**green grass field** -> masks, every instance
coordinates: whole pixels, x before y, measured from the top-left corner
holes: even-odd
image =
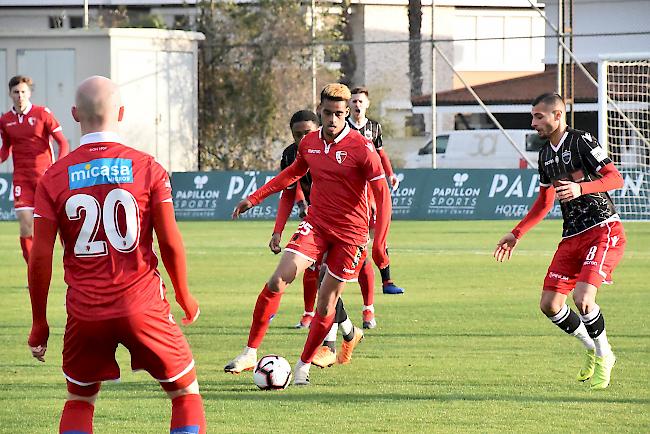
[[[496,264],[491,256],[496,240],[512,226],[512,222],[394,222],[390,238],[393,278],[408,291],[402,296],[376,295],[377,328],[368,332],[351,364],[322,370],[312,367],[310,387],[263,393],[254,386],[250,372],[236,377],[222,373],[223,365],[244,347],[255,298],[278,261],[266,248],[272,227],[271,222],[181,222],[187,250],[192,291],[201,303],[202,317],[185,331],[195,353],[210,433],[315,432],[369,433],[386,432],[494,433],[499,432],[650,432],[650,265],[650,224],[627,223],[628,249],[615,275],[616,285],[602,288],[598,299],[606,318],[608,335],[618,358],[609,390],[595,393],[573,379],[583,355],[579,342],[558,330],[539,312],[538,301],[542,279],[560,235],[560,221],[545,222],[526,236],[510,263]],[[2,266],[0,333],[0,365],[4,373],[1,388],[0,432],[56,433],[66,388],[60,371],[62,336],[65,317],[60,250],[56,255],[49,309],[51,335],[45,365],[30,357],[26,344],[31,318],[24,265],[17,241],[17,223],[0,223],[0,259]],[[127,352],[121,349],[117,355],[122,367],[122,382],[104,384],[95,412],[95,433],[168,433],[170,404],[156,383],[144,372],[130,372]],[[291,328],[302,312],[302,295],[300,283],[289,288],[259,354],[278,353],[294,363],[301,351],[307,332]],[[354,322],[361,323],[361,297],[357,285],[349,284],[343,297]],[[178,318],[181,310],[173,305]]]

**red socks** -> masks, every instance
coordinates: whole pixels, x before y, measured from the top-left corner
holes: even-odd
[[[315,316],[311,322],[308,336],[302,354],[300,358],[302,362],[310,364],[314,356],[322,344],[330,329],[334,321],[336,313],[335,312],[326,317],[322,317],[317,310]]]
[[[248,347],[253,348],[258,348],[260,345],[268,329],[270,322],[278,311],[281,298],[283,293],[271,292],[266,283],[264,287],[259,295],[254,309],[252,322],[249,334]]]
[[[319,274],[318,270],[313,270],[309,268],[304,270],[303,279],[304,312],[313,312],[317,294],[318,286],[318,280]]]
[[[21,235],[20,240],[20,244],[25,261],[26,261],[27,264],[29,260],[29,256],[32,246],[33,238],[32,236],[26,237],[22,237]]]
[[[61,418],[59,428],[59,433],[64,434],[68,433],[73,434],[92,434],[93,430],[93,421],[94,405],[84,401],[74,400],[69,400],[65,403]]]
[[[374,304],[374,287],[375,281],[374,270],[372,265],[372,261],[366,259],[360,271],[359,277],[358,279],[363,299],[363,304],[366,306],[370,306]]]
[[[189,433],[194,434],[205,434],[207,425],[201,396],[197,394],[189,394],[176,397],[172,401],[172,413],[170,429],[170,434],[185,434]]]

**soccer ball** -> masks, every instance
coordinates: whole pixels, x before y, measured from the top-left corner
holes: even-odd
[[[292,370],[288,361],[283,357],[276,355],[266,355],[259,360],[254,368],[253,379],[256,385],[263,390],[278,390],[285,389],[290,383],[292,376]]]

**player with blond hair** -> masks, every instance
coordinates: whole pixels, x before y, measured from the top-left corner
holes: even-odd
[[[276,177],[238,204],[233,213],[233,219],[261,202],[265,198],[292,184],[309,171],[312,177],[311,204],[308,213],[287,245],[279,264],[257,299],[247,345],[243,352],[226,365],[225,371],[234,373],[253,368],[257,357],[257,350],[279,305],[284,290],[304,269],[317,262],[327,253],[325,263],[327,270],[319,289],[316,310],[302,354],[294,369],[294,385],[309,385],[309,365],[335,320],[335,307],[346,283],[357,280],[360,268],[365,258],[368,240],[369,212],[367,190],[369,186],[374,193],[378,208],[376,230],[372,251],[373,257],[385,255],[385,238],[389,227],[391,208],[389,192],[381,162],[372,143],[350,128],[345,119],[349,112],[348,103],[351,96],[349,89],[342,84],[328,84],[321,92],[320,112],[322,127],[304,137],[299,145],[296,160]]]

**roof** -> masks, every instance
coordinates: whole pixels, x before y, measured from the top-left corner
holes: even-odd
[[[516,104],[529,104],[534,98],[543,93],[556,90],[557,86],[557,65],[546,65],[546,71],[521,77],[482,84],[472,87],[486,105]],[[574,103],[593,103],[598,101],[598,89],[587,78],[579,68],[575,66],[575,80]],[[441,106],[468,105],[475,105],[476,101],[466,88],[451,90],[436,93],[436,105]],[[430,94],[412,98],[412,106],[428,106],[432,103]],[[584,63],[585,68],[589,71],[591,76],[597,79],[597,63]]]

